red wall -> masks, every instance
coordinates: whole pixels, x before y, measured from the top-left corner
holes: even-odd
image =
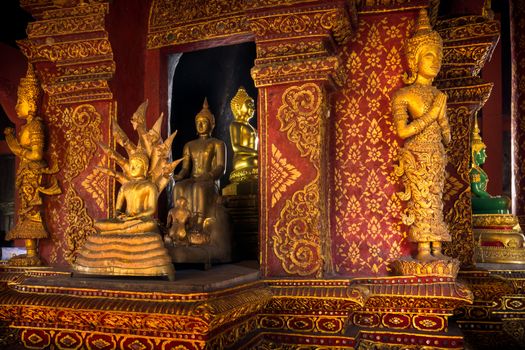
[[[342,61],[346,63],[349,74],[347,84],[335,97],[335,128],[332,136],[333,180],[331,211],[332,252],[335,271],[342,275],[385,275],[388,263],[401,256],[409,254],[410,247],[406,239],[406,228],[402,226],[399,214],[403,208],[395,193],[401,190],[400,183],[393,173],[393,166],[396,162],[400,140],[395,134],[391,109],[391,95],[403,85],[402,81],[405,39],[412,35],[411,29],[418,10],[409,10],[404,12],[392,13],[360,14],[357,34],[343,49]]]

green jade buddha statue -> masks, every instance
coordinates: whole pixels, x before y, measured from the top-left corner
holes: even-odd
[[[510,202],[509,198],[502,196],[492,196],[487,192],[488,176],[486,172],[480,166],[484,164],[487,157],[486,152],[486,146],[483,142],[479,132],[480,132],[477,120],[476,118],[472,133],[471,162],[470,179],[471,183],[472,201],[472,209],[474,214],[510,214]]]

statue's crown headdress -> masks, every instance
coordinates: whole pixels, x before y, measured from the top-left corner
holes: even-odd
[[[214,116],[209,109],[207,98],[206,97],[203,103],[203,106],[201,110],[197,115],[197,117],[200,116],[206,117],[209,121],[213,128],[214,124],[215,126],[215,121]]]
[[[252,101],[253,103],[253,98],[250,97],[247,93],[245,89],[241,86],[238,90],[236,94],[232,99],[230,104],[233,112],[235,114],[242,106],[244,104],[248,101]]]
[[[404,80],[406,84],[411,84],[417,79],[418,59],[422,48],[426,46],[434,46],[439,48],[440,54],[442,53],[442,49],[443,43],[441,38],[437,31],[432,30],[426,9],[420,9],[419,15],[415,32],[413,36],[408,39],[406,46],[406,56],[409,67],[409,74],[404,76]]]
[[[482,140],[481,136],[480,135],[480,130],[478,124],[477,118],[475,115],[474,120],[474,126],[472,130],[471,139],[471,147],[473,157],[475,155],[474,154],[486,148],[486,146]]]
[[[18,98],[22,98],[26,101],[33,107],[32,110],[36,110],[36,105],[38,101],[40,92],[39,84],[32,65],[33,64],[29,63],[28,64],[27,72],[25,77],[21,78],[20,83],[18,89]]]

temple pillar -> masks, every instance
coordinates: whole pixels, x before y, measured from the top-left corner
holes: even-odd
[[[474,243],[472,228],[471,194],[469,173],[470,169],[470,140],[474,117],[484,104],[490,95],[493,83],[485,81],[478,76],[485,62],[489,60],[499,38],[500,23],[483,16],[465,16],[451,19],[437,21],[435,28],[443,38],[443,62],[441,70],[436,80],[436,86],[447,95],[447,112],[452,133],[452,142],[447,148],[448,163],[444,195],[444,209],[445,219],[449,226],[452,241],[444,245],[446,255],[456,258],[464,265],[472,265],[474,261]]]
[[[521,1],[514,0],[510,2],[510,14],[512,65],[512,101],[511,105],[512,163],[512,202],[513,214],[517,215],[522,227],[525,223],[525,116],[525,88],[524,90],[525,78],[525,4]]]
[[[83,243],[87,235],[95,231],[91,217],[104,217],[109,215],[113,207],[113,181],[94,170],[95,166],[109,166],[109,161],[98,148],[97,142],[109,143],[111,119],[116,116],[116,106],[108,83],[115,71],[112,50],[104,23],[109,7],[107,0],[86,4],[81,0],[58,4],[54,1],[21,1],[21,6],[33,15],[36,21],[29,24],[27,30],[28,38],[18,43],[23,53],[34,66],[44,92],[44,99],[38,113],[42,116],[47,127],[47,157],[50,165],[58,164],[59,172],[57,176],[62,195],[50,197],[44,204],[45,212],[44,220],[51,238],[40,242],[41,257],[50,265],[59,266],[74,261],[76,251]]]
[[[265,276],[323,277],[332,274],[332,265],[328,210],[328,151],[331,105],[330,92],[342,84],[344,78],[343,65],[336,53],[337,46],[345,42],[352,32],[352,27],[347,6],[343,0],[329,3],[309,3],[305,6],[284,9],[278,8],[258,11],[248,15],[251,29],[255,34],[257,57],[252,73],[256,85],[259,89],[258,114],[260,147],[259,166],[259,187],[261,272]]]

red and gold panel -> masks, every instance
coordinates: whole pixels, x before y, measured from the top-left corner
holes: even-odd
[[[52,338],[50,334],[44,330],[36,329],[24,329],[21,334],[21,340],[25,347],[29,349],[44,349],[50,346],[51,342],[51,338]]]
[[[90,349],[97,350],[110,350],[116,347],[115,341],[115,337],[109,334],[91,333],[86,336],[85,343],[86,347]]]
[[[69,350],[77,350],[82,348],[84,339],[82,337],[79,333],[71,331],[60,331],[55,334],[55,343],[60,349]]]
[[[382,319],[382,323],[385,327],[395,329],[402,329],[409,328],[411,325],[411,319],[410,315],[406,314],[394,314],[388,313],[383,315]]]
[[[400,189],[399,180],[394,176],[393,167],[396,163],[400,140],[396,135],[390,106],[392,93],[402,85],[404,44],[410,34],[418,9],[400,10],[393,12],[364,13],[360,15],[356,34],[342,49],[342,59],[348,72],[347,82],[334,98],[335,113],[333,122],[335,126],[331,138],[332,160],[332,181],[330,211],[330,220],[332,240],[332,252],[335,271],[344,276],[385,275],[389,262],[401,256],[409,254],[409,246],[406,240],[406,228],[402,226],[400,216],[402,206],[396,194]]]
[[[324,233],[322,227],[325,208],[322,190],[324,180],[321,173],[322,143],[324,137],[327,108],[326,95],[322,85],[314,83],[307,83],[296,85],[282,85],[261,89],[259,93],[259,115],[262,120],[260,126],[262,153],[262,163],[266,177],[261,175],[261,208],[265,208],[266,214],[261,223],[262,247],[262,262],[264,275],[284,275],[315,276],[322,273]]]
[[[366,327],[379,327],[381,323],[381,316],[375,313],[364,312],[360,311],[353,314],[352,319],[352,323],[357,326]]]
[[[415,315],[413,318],[413,323],[415,328],[424,331],[446,331],[446,327],[447,323],[443,316],[435,315]]]

